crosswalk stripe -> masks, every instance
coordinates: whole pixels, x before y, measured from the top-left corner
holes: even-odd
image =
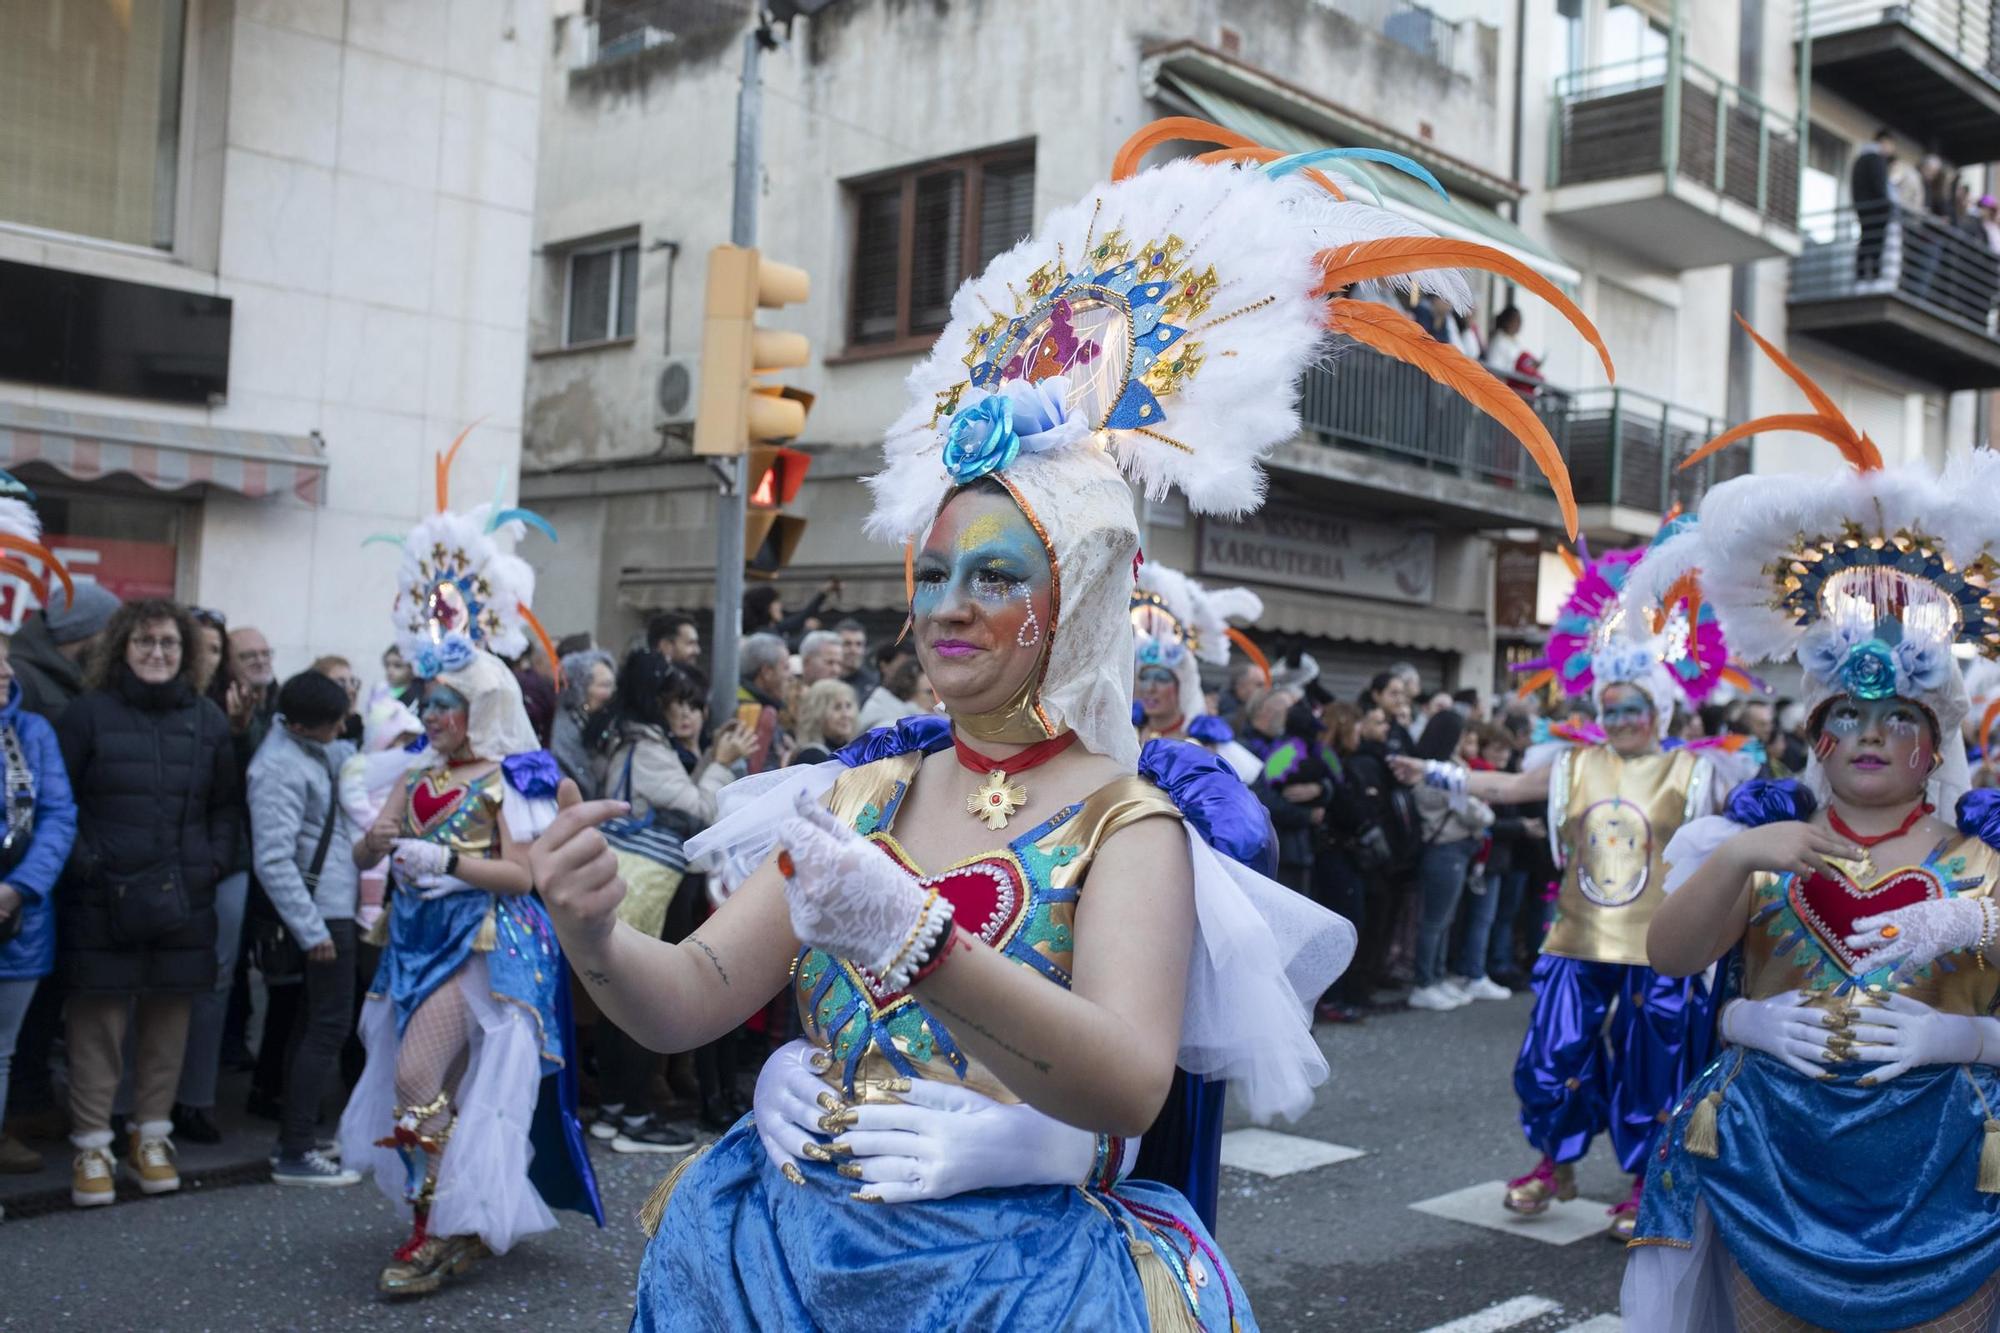
[[[1623,1325],[1621,1318],[1617,1315],[1603,1314],[1565,1328],[1561,1333],[1622,1333]]]
[[[1498,1333],[1560,1310],[1560,1304],[1548,1298],[1536,1296],[1518,1296],[1465,1316],[1425,1329],[1422,1333]]]

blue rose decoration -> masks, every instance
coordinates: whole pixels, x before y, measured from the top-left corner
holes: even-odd
[[[1014,426],[1012,401],[1004,394],[991,394],[956,413],[951,419],[942,453],[942,462],[955,483],[963,485],[1006,468],[1017,458],[1022,446]]]
[[[440,648],[438,655],[443,671],[456,672],[470,667],[476,659],[476,649],[463,636],[451,635],[446,638]]]
[[[420,648],[411,663],[414,672],[419,678],[427,680],[435,678],[444,667],[437,649],[427,644]]]
[[[1948,681],[1949,649],[1946,643],[1920,641],[1906,637],[1897,643],[1893,651],[1905,693],[1912,696],[1926,695],[1943,688]]]
[[[1849,695],[1857,699],[1871,701],[1893,698],[1897,693],[1897,675],[1894,654],[1890,646],[1878,639],[1871,639],[1851,647],[1841,665],[1839,675],[1840,683]]]

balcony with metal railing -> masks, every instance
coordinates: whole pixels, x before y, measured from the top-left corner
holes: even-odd
[[[1493,527],[1531,522],[1557,527],[1556,505],[1541,474],[1520,444],[1491,418],[1415,369],[1359,345],[1348,345],[1306,378],[1301,406],[1304,439],[1311,444],[1414,468],[1422,475],[1456,479],[1452,516]],[[1629,389],[1610,387],[1572,392],[1544,386],[1532,403],[1569,466],[1585,532],[1596,539],[1651,537],[1662,514],[1677,503],[1690,511],[1712,485],[1750,470],[1750,446],[1738,444],[1684,473],[1679,462],[1725,428],[1723,420]],[[1406,496],[1418,491],[1405,474],[1379,476],[1367,484]]]
[[[1752,94],[1683,58],[1676,40],[1667,54],[1568,74],[1557,81],[1550,124],[1548,214],[1626,250],[1677,270],[1788,255],[1798,251],[1799,136],[1796,120],[1779,114]]]
[[[1889,203],[1862,210],[1848,208],[1807,218],[1804,225],[1812,238],[1792,266],[1788,300],[1788,323],[1791,333],[1805,335],[1949,390],[2000,387],[2000,329],[1996,329],[1995,307],[2000,301],[2000,256],[1989,249],[1983,233],[1954,227],[1930,215],[1902,213]]]
[[[1802,57],[1809,59],[1814,81],[1882,121],[1903,130],[1956,163],[1984,162],[2000,157],[2000,0],[1814,0],[1798,6],[1796,18]]]

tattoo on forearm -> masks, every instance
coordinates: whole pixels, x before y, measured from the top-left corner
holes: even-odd
[[[706,956],[717,972],[726,987],[729,983],[728,974],[714,951],[702,941],[698,939],[688,940]]]
[[[1018,1059],[1041,1074],[1049,1074],[1053,1071],[1050,1062],[1031,1056],[1012,1045],[984,1026],[974,1020],[932,1000],[926,1000],[924,1005],[942,1014],[955,1025],[960,1025],[980,1035],[995,1046]]]
[[[592,968],[585,968],[582,973],[586,980],[592,984],[601,987],[608,986],[612,980],[605,972]]]

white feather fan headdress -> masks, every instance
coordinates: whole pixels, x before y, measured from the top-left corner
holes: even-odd
[[[29,612],[50,603],[49,575],[53,576],[62,584],[66,597],[74,597],[74,586],[67,568],[42,542],[42,533],[33,491],[10,474],[0,470],[0,591],[0,633],[12,634],[19,629]]]
[[[1205,711],[1199,672],[1200,662],[1223,667],[1229,661],[1231,643],[1239,645],[1270,678],[1270,665],[1256,645],[1228,622],[1254,622],[1263,614],[1263,601],[1253,592],[1242,587],[1210,589],[1178,571],[1151,561],[1141,565],[1130,604],[1138,667],[1161,666],[1175,673],[1183,717],[1193,717]]]
[[[1720,484],[1703,497],[1698,525],[1663,542],[1641,563],[1628,584],[1628,596],[1666,600],[1692,580],[1721,618],[1733,650],[1745,660],[1797,660],[1806,678],[1809,716],[1834,697],[1907,698],[1926,707],[1938,723],[1944,762],[1937,775],[1940,805],[1955,799],[1967,776],[1959,729],[1970,704],[1952,648],[1961,643],[1988,657],[2000,655],[2000,519],[1993,502],[2000,493],[2000,458],[1983,449],[1953,460],[1940,476],[1918,466],[1887,470],[1873,441],[1853,427],[1824,392],[1754,330],[1750,336],[1809,397],[1815,412],[1764,417],[1732,429],[1689,457],[1684,467],[1747,435],[1775,429],[1803,430],[1834,442],[1851,465],[1832,475],[1747,475]]]
[[[1092,750],[1131,761],[1129,599],[1137,534],[1132,489],[1156,498],[1177,487],[1197,514],[1241,515],[1263,502],[1263,459],[1297,430],[1301,376],[1342,335],[1420,368],[1500,418],[1543,467],[1574,533],[1574,508],[1566,468],[1541,422],[1515,393],[1455,348],[1435,341],[1401,309],[1363,298],[1422,272],[1445,271],[1436,289],[1465,292],[1453,270],[1473,266],[1501,272],[1556,304],[1611,363],[1584,315],[1543,278],[1489,247],[1440,239],[1372,206],[1351,202],[1314,166],[1336,153],[1283,156],[1206,122],[1174,117],[1145,127],[1120,150],[1111,182],[1064,210],[958,290],[939,343],[908,377],[913,403],[889,429],[867,530],[880,540],[920,543],[952,491],[990,476],[1003,484],[1043,536],[1058,574],[1061,602],[1034,710],[1048,735],[1071,726]],[[1144,154],[1169,140],[1223,143],[1222,150],[1140,171]]]

